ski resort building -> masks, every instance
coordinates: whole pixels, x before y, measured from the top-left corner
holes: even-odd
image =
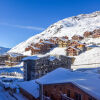
[[[19,85],[21,92],[24,96],[28,97],[29,100],[100,100],[100,88],[99,84],[100,82],[100,78],[99,80],[100,75],[95,74],[91,73],[78,72],[67,70],[69,69],[61,68],[57,68],[57,69],[51,72],[36,80],[29,81],[20,83]]]
[[[19,64],[21,62],[22,58],[27,57],[21,54],[14,53],[10,53],[6,55],[8,56],[8,58],[5,62],[5,65],[9,66],[13,66]]]
[[[8,56],[6,55],[1,55],[0,58],[0,65],[5,65],[5,61],[8,60]]]
[[[73,47],[68,47],[66,50],[67,57],[68,56],[76,56],[80,54],[81,52],[81,50],[77,48]]]
[[[86,31],[86,33],[85,31],[83,35],[85,39],[86,38],[92,37],[93,32],[90,32]]]
[[[30,56],[32,57],[27,57],[23,59],[24,63],[24,80],[26,81],[36,79],[48,73],[49,72],[50,72],[55,69],[62,66],[63,67],[69,69],[71,69],[72,58],[63,56],[59,56],[58,58],[54,56],[48,56],[42,57],[34,56]]]
[[[75,35],[72,37],[72,40],[74,40],[80,41],[84,38],[83,37],[79,35]]]

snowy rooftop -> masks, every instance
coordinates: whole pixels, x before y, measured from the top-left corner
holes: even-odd
[[[59,68],[55,70],[42,77],[39,79],[36,80],[42,84],[50,84],[61,83],[65,83],[70,82],[76,85],[89,94],[93,96],[99,100],[100,100],[100,84],[99,86],[100,82],[100,75],[95,74],[91,73],[92,74],[88,73],[78,72],[73,71],[75,72],[72,72],[69,70],[63,68]]]
[[[18,85],[26,91],[36,98],[40,97],[39,96],[39,85],[34,81],[36,80],[31,80],[33,81],[20,82]]]
[[[29,56],[27,57],[26,57],[22,59],[23,61],[28,60],[36,60],[41,58],[37,56]]]
[[[100,75],[98,74],[92,73],[88,73],[75,71],[71,71],[67,69],[63,68],[59,68],[55,70],[36,80],[29,81],[23,82],[18,83],[18,85],[26,91],[28,92],[36,98],[40,97],[39,96],[39,84],[38,86],[37,82],[43,84],[51,84],[64,83],[68,83],[70,82],[74,84],[86,92],[94,97],[98,100],[100,100]]]
[[[50,56],[49,59],[51,61],[55,60],[57,58],[54,56]]]
[[[6,53],[12,57],[24,56],[22,55],[24,54],[15,53]]]
[[[96,45],[89,45],[87,46],[93,48],[96,47],[100,47],[100,46]]]

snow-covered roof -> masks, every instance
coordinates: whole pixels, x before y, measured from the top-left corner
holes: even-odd
[[[8,53],[7,54],[11,56],[9,57],[14,57],[23,56],[23,54],[15,53]]]
[[[40,50],[41,49],[33,46],[31,47],[36,50]]]
[[[37,56],[29,56],[24,58],[23,57],[22,61],[29,60],[36,60],[41,58]]]
[[[96,45],[89,45],[87,46],[93,48],[96,47],[100,47],[100,46]]]
[[[48,41],[44,41],[43,43],[50,44],[54,44],[52,42]]]
[[[78,48],[73,47],[75,46],[69,46],[67,49],[71,48],[77,51],[80,51],[80,49]]]
[[[42,84],[50,84],[65,83],[70,82],[76,85],[83,90],[92,96],[93,96],[98,100],[100,100],[100,75],[99,75],[92,73],[91,74],[89,73],[78,72],[76,71],[73,72],[64,68],[59,68],[55,70],[42,77],[39,79],[37,79],[38,82]]]
[[[57,58],[54,56],[50,56],[48,59],[51,61],[55,60]]]
[[[19,87],[23,88],[23,89],[29,93],[36,98],[40,97],[39,96],[39,85],[34,81],[36,80],[31,80],[33,81],[27,81],[18,83]]]

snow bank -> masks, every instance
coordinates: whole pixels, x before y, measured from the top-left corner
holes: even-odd
[[[85,68],[93,68],[100,67],[100,48],[96,47],[98,48],[94,48],[83,53],[78,56],[76,56],[76,58],[72,67],[72,69]]]
[[[66,50],[65,52],[66,48],[67,47],[63,48],[55,47],[57,48],[55,48],[45,55],[53,55],[51,56],[60,55],[66,55]]]

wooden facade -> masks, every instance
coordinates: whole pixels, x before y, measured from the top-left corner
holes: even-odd
[[[94,32],[90,32],[86,31],[87,32],[84,32],[83,36],[86,38],[91,37],[93,33]]]
[[[83,37],[79,35],[75,35],[72,37],[72,40],[74,40],[80,41],[84,38]]]
[[[9,55],[8,53],[8,58],[5,62],[5,65],[9,66],[13,66],[19,64],[24,57],[27,57],[22,55],[23,54],[15,54]],[[14,55],[16,56],[11,56]]]
[[[90,95],[74,84],[72,83],[62,83],[60,84],[53,84],[43,85],[43,95],[48,96],[46,97],[50,97],[51,100],[97,100],[93,97],[91,96],[93,95]]]
[[[29,99],[27,100],[40,100],[35,98],[34,97],[34,96],[29,93],[22,88],[20,88],[20,93],[27,98]]]
[[[68,44],[67,41],[60,40],[58,43],[58,46],[61,47],[67,47]]]
[[[0,58],[0,65],[5,65],[5,61],[8,60],[8,55],[1,55]]]
[[[77,48],[72,47],[68,47],[66,50],[67,56],[76,56],[80,54],[81,52],[81,50]]]
[[[91,36],[94,38],[100,38],[100,33],[96,33]]]

